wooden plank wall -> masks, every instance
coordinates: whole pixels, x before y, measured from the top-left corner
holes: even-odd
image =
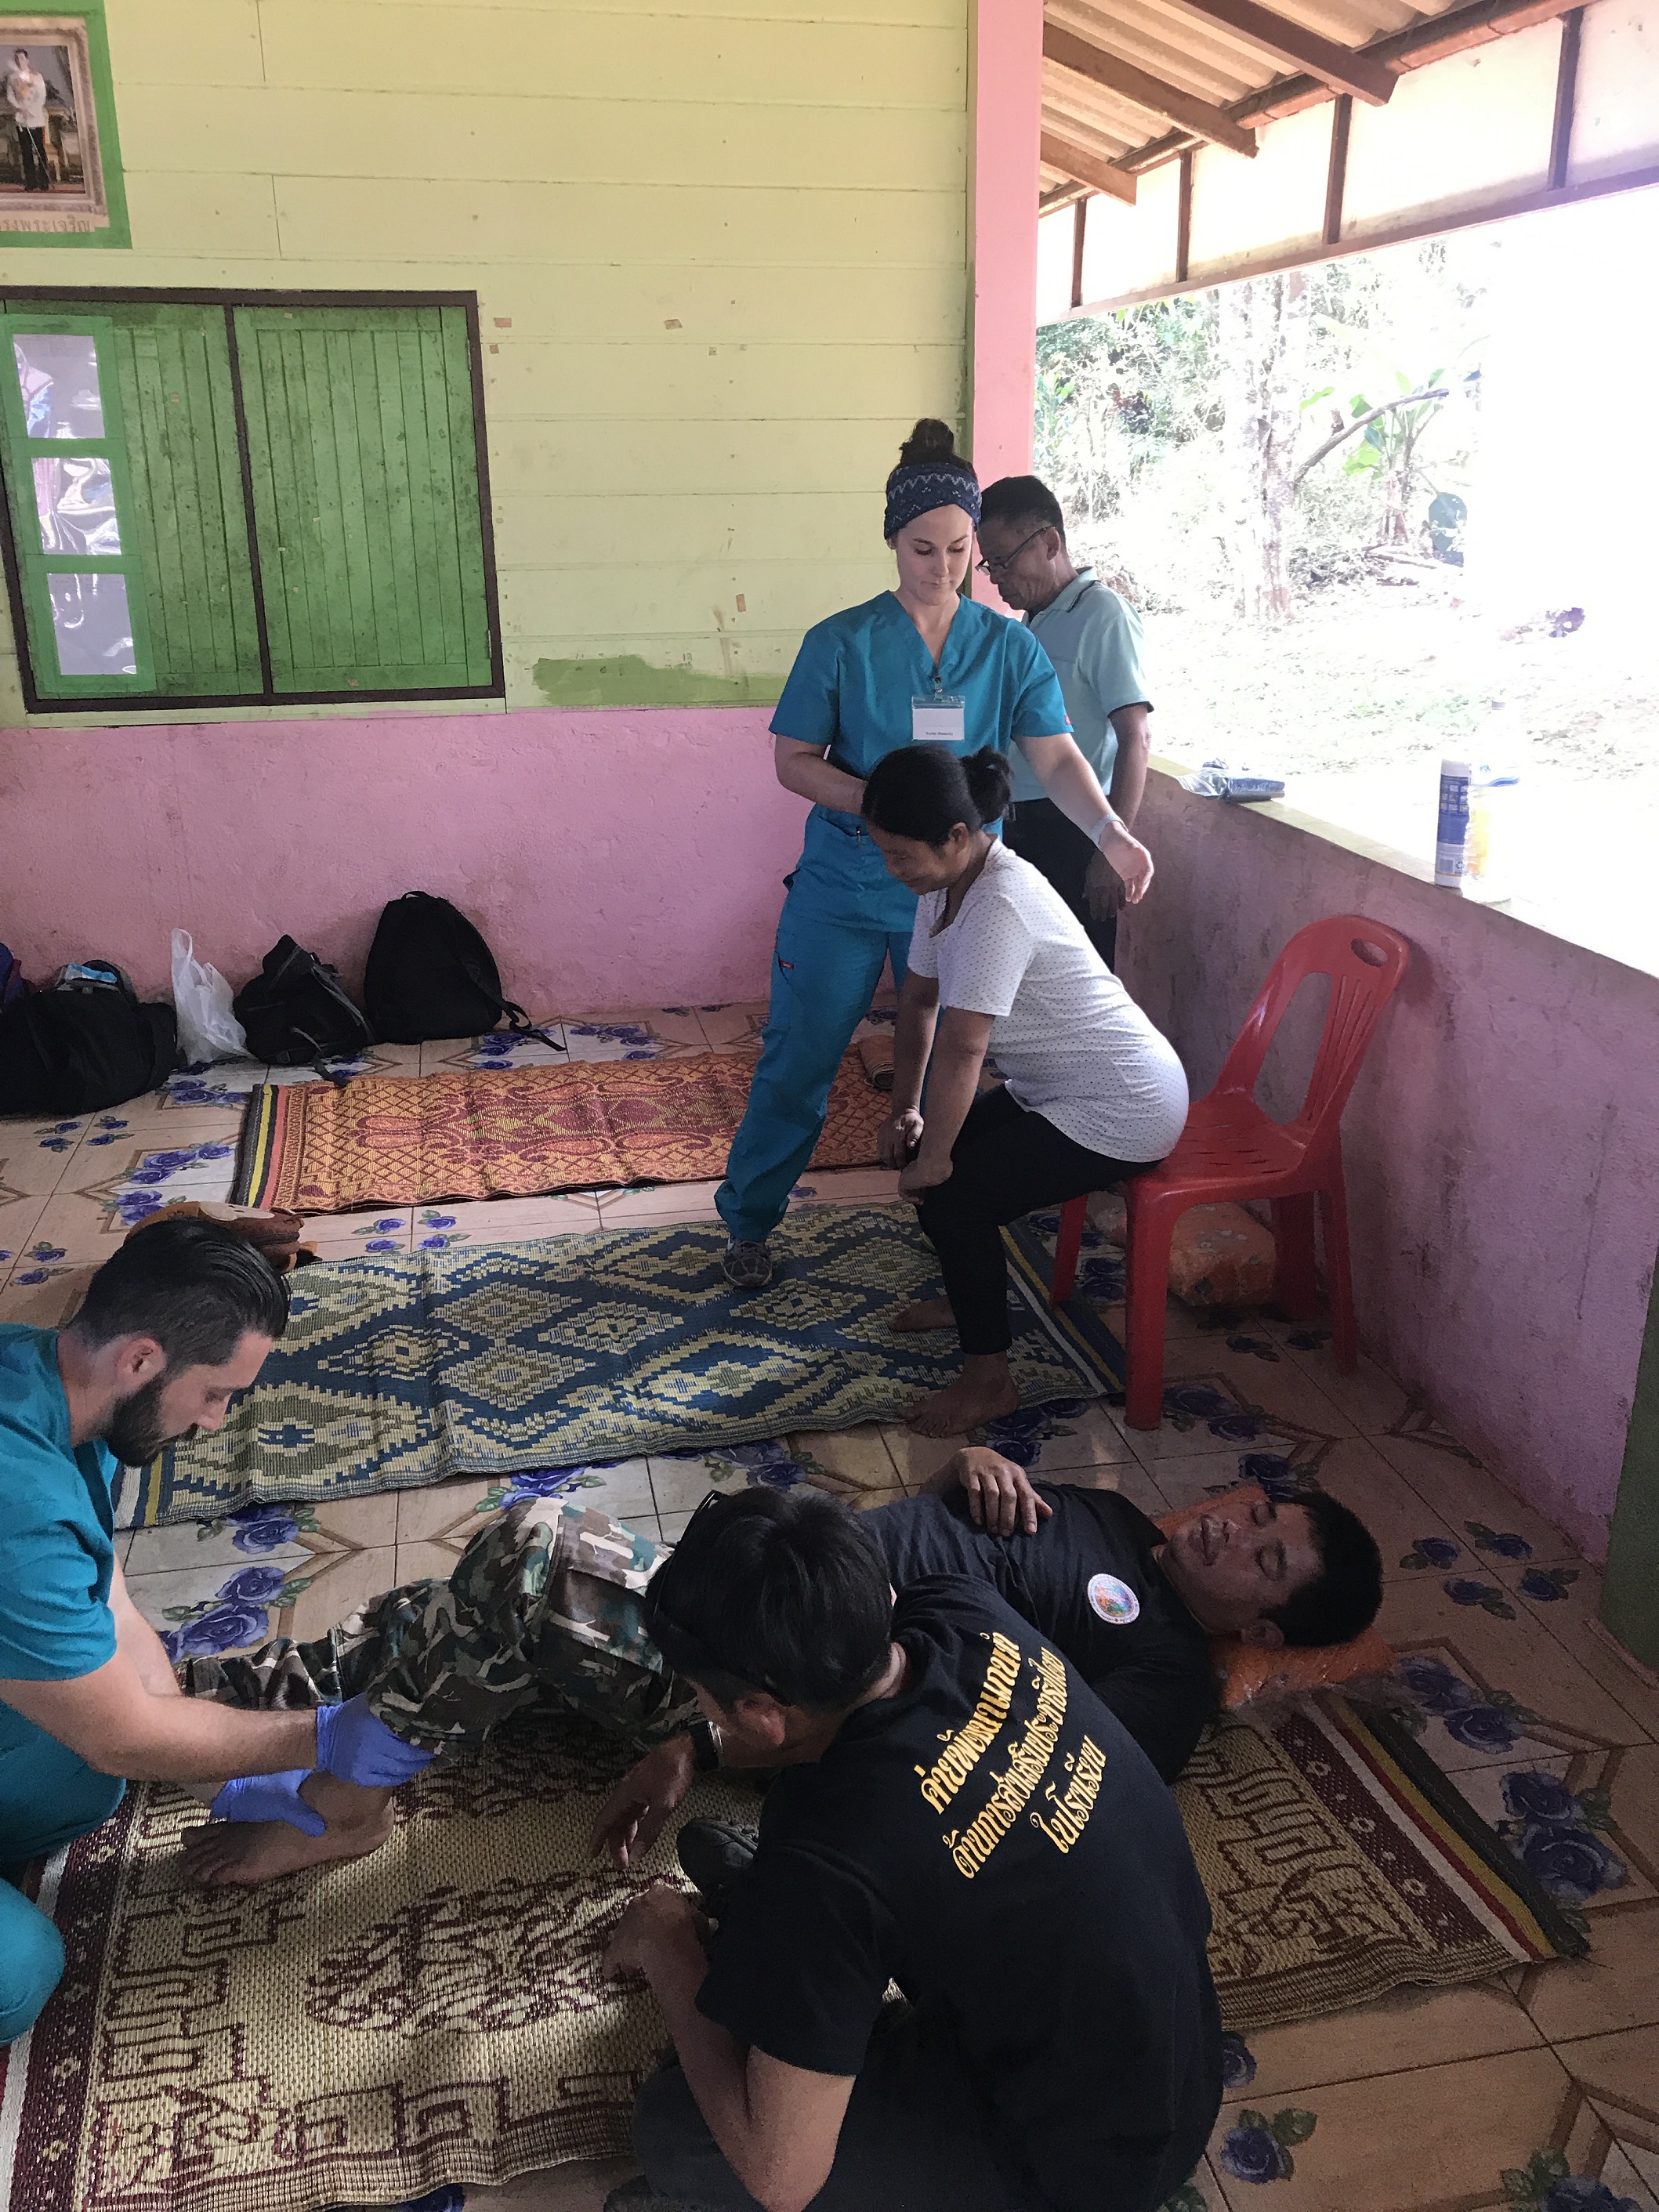
[[[969,0],[524,0],[428,6],[412,0],[106,0],[133,240],[131,252],[0,251],[0,283],[372,289],[476,289],[480,296],[490,468],[509,705],[696,702],[772,697],[807,624],[888,581],[878,499],[900,434],[921,411],[960,420],[964,376],[969,146]],[[20,719],[8,637],[0,719]]]

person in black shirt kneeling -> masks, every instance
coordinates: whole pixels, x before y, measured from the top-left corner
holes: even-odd
[[[611,2203],[803,2212],[1156,2212],[1200,2157],[1221,2100],[1220,2026],[1206,1950],[1210,1911],[1176,1807],[1147,1757],[1067,1662],[991,1588],[958,1577],[929,1577],[894,1597],[884,1556],[857,1516],[804,1487],[708,1498],[647,1590],[649,1631],[718,1731],[721,1765],[781,1768],[764,1802],[758,1838],[695,1821],[681,1832],[681,1857],[720,1922],[714,1936],[690,1899],[659,1886],[634,1899],[611,1941],[611,1970],[644,1973],[662,2004],[677,2054],[643,2085],[635,2111],[635,2141],[650,2194],[626,2184]]]

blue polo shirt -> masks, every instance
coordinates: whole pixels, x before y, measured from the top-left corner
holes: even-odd
[[[114,1655],[116,1642],[109,1596],[113,1569],[112,1483],[118,1462],[102,1443],[71,1445],[69,1410],[57,1364],[58,1334],[21,1324],[0,1324],[0,1680],[58,1681],[94,1672]],[[39,1736],[34,1724],[0,1702],[0,1753]]]
[[[1118,740],[1109,716],[1127,705],[1150,704],[1141,660],[1142,631],[1138,612],[1085,567],[1048,605],[1027,617],[1030,634],[1039,640],[1056,671],[1077,744],[1109,797]],[[1024,761],[1014,762],[1012,799],[1027,801],[1043,797],[1042,787]]]
[[[937,667],[915,625],[891,591],[816,624],[805,636],[770,725],[772,734],[826,748],[830,763],[862,780],[889,754],[912,743],[912,700],[943,692],[964,702],[964,738],[951,749],[964,756],[988,747],[1006,753],[1016,741],[1071,730],[1055,671],[1039,641],[1023,625],[973,600],[959,599]],[[910,928],[915,897],[890,877],[856,815],[815,806],[807,824],[801,869],[823,905],[844,910],[842,918],[891,930]]]

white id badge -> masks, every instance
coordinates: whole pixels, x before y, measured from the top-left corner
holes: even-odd
[[[965,737],[965,701],[958,695],[940,694],[926,696],[912,696],[912,742],[962,743]]]

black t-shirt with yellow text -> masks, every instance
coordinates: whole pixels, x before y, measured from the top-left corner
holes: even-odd
[[[786,1770],[766,1796],[757,1851],[714,1940],[698,2007],[744,2044],[808,2071],[856,2075],[890,1979],[914,2002],[945,2005],[1014,2168],[1035,2197],[1062,2212],[1155,2212],[1200,2157],[1221,2097],[1220,2022],[1206,1960],[1209,1909],[1174,1802],[1145,1754],[1066,1661],[990,1589],[957,1578],[931,1578],[900,1592],[894,1626],[910,1666],[902,1691],[854,1711],[820,1760]]]

